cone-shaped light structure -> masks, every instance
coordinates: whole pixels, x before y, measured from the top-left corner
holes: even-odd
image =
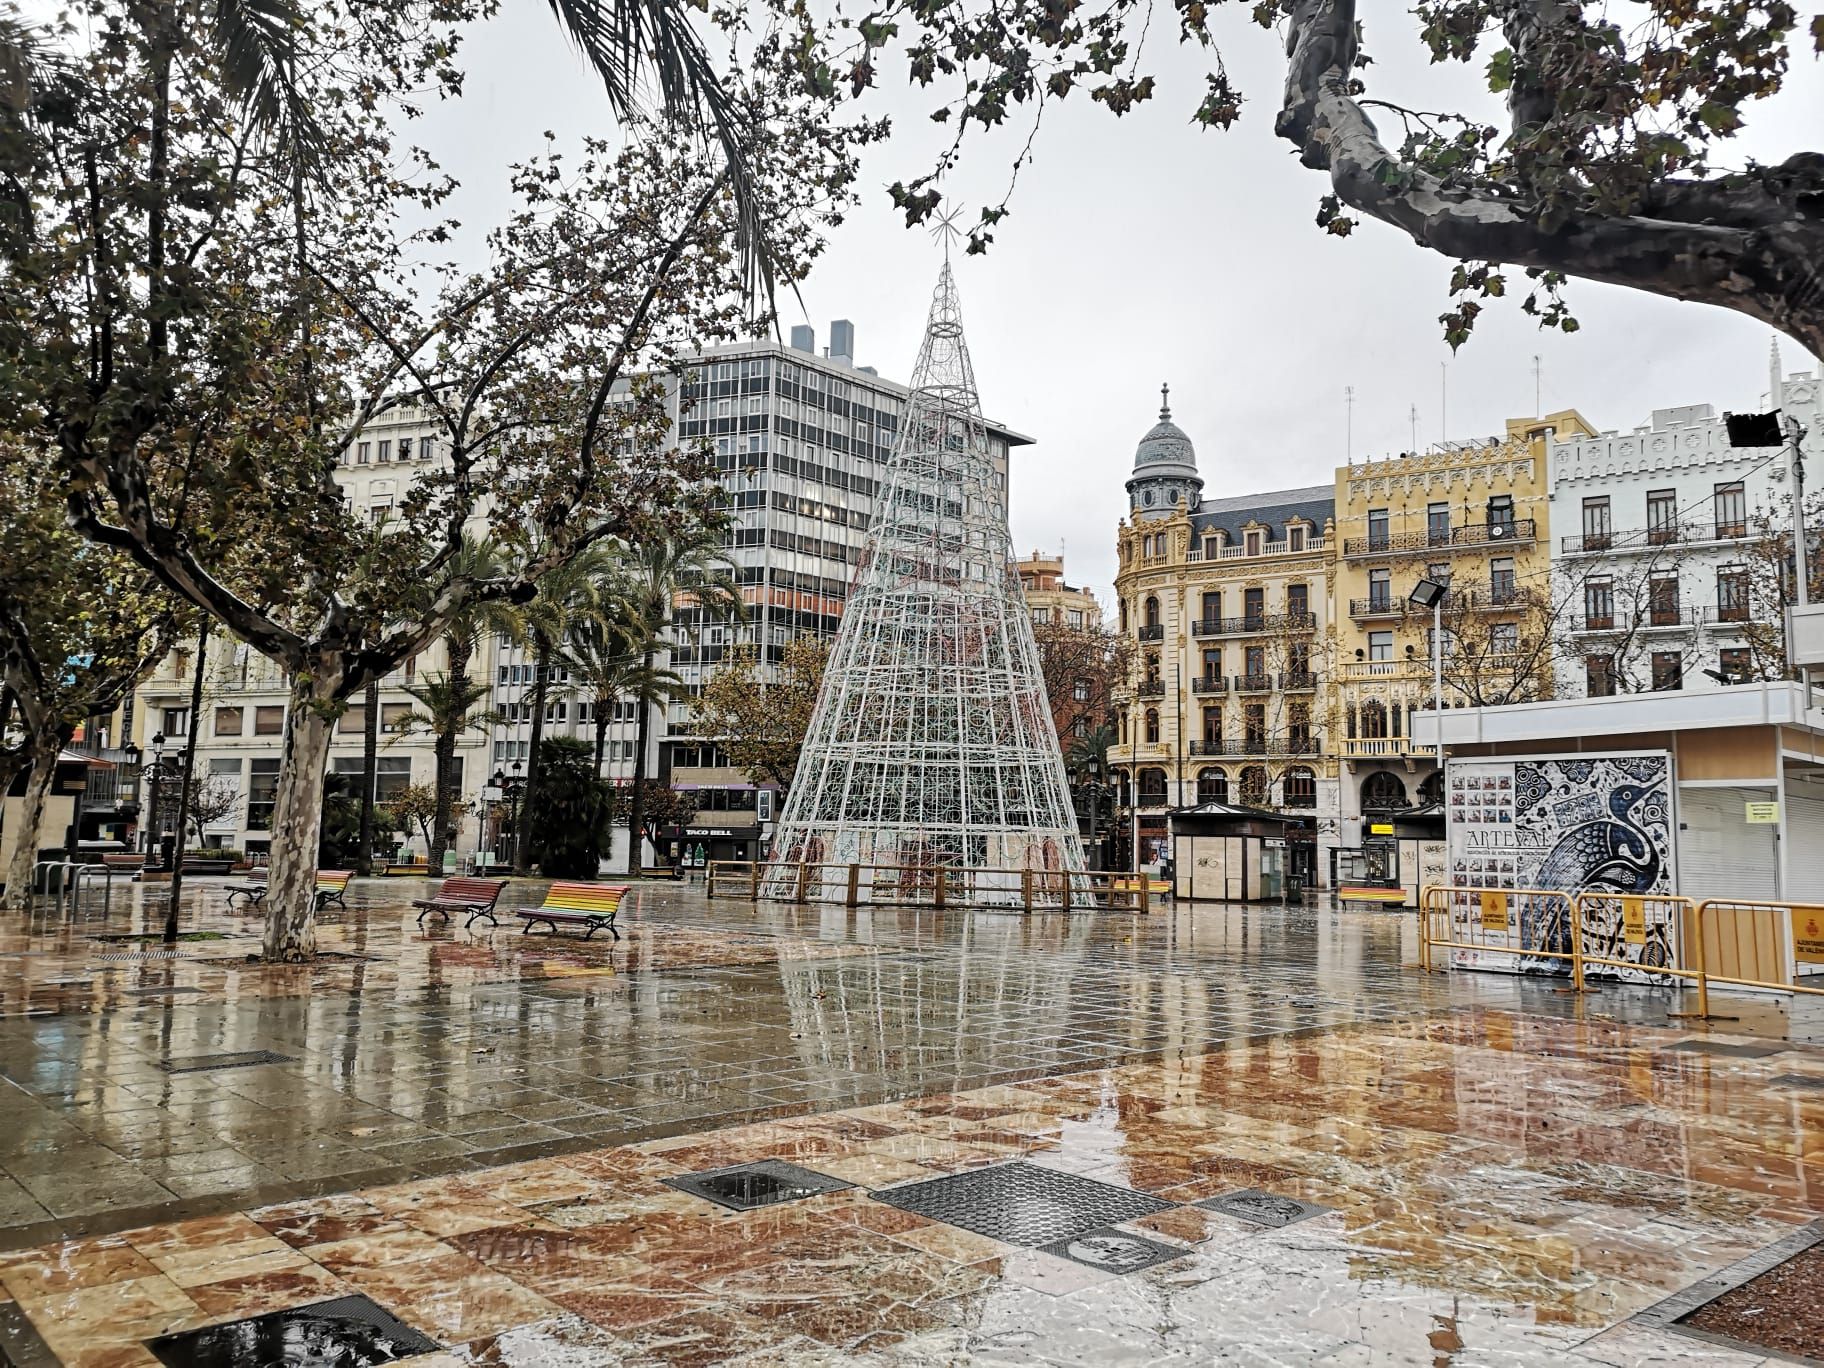
[[[786,893],[798,864],[849,864],[1011,871],[1008,876],[971,879],[977,901],[1019,901],[1022,871],[1079,871],[1085,868],[1073,806],[1042,679],[1034,636],[1011,556],[1005,485],[992,460],[948,260],[935,293],[909,396],[857,578],[840,624],[819,699],[774,844],[768,891]]]

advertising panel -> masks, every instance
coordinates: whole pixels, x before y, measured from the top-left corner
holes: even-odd
[[[1643,968],[1606,971],[1625,979],[1646,980],[1653,966],[1677,963],[1676,911],[1652,897],[1672,890],[1675,831],[1671,756],[1664,751],[1621,755],[1585,755],[1493,761],[1448,761],[1446,781],[1447,841],[1450,885],[1466,891],[1452,896],[1453,940],[1524,950],[1569,951],[1572,937],[1565,898],[1528,896],[1524,890],[1588,891],[1617,895],[1587,905],[1582,932],[1585,953],[1637,963]],[[1523,973],[1569,974],[1566,961],[1456,948],[1453,964]]]

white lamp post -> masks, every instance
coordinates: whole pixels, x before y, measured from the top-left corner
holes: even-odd
[[[1433,622],[1432,637],[1433,707],[1436,728],[1436,763],[1441,785],[1444,766],[1444,745],[1441,714],[1442,668],[1441,606],[1446,593],[1446,587],[1433,580],[1423,578],[1418,581],[1409,595],[1408,602],[1420,608],[1431,608]]]

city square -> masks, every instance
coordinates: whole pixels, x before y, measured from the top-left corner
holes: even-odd
[[[845,5],[784,0],[73,0],[0,0],[0,1368],[1157,1365],[1366,1368],[1824,1364],[1824,459],[1824,16],[1778,0],[1437,0],[1385,15],[1350,1]]]

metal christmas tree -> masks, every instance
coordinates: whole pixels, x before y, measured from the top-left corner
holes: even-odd
[[[947,257],[936,289],[903,420],[883,485],[855,586],[841,620],[820,695],[776,837],[768,892],[785,895],[799,863],[1009,872],[968,878],[975,901],[1019,902],[1022,871],[1080,871],[1085,867],[1073,806],[1040,670],[1034,635],[1011,558],[1005,484],[997,479],[964,335],[955,283]]]

